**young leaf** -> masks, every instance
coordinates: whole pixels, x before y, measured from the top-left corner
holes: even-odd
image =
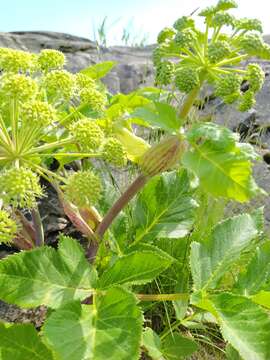
[[[154,360],[158,360],[162,359],[163,356],[161,346],[162,346],[161,341],[158,335],[150,328],[145,328],[143,332],[142,343],[143,346],[147,351],[150,357]]]
[[[181,121],[178,117],[175,108],[168,104],[159,102],[153,102],[142,107],[137,109],[132,115],[134,117],[139,118],[143,120],[151,125],[162,129],[170,133],[174,133],[178,131],[181,126]]]
[[[10,303],[25,307],[29,307],[38,306],[42,304],[55,308],[59,307],[63,303],[78,299],[82,300],[91,294],[96,277],[96,272],[91,267],[85,258],[84,252],[80,245],[74,240],[70,238],[64,237],[60,240],[58,251],[49,247],[44,247],[10,256],[0,262],[0,298]]]
[[[178,333],[173,333],[173,334],[166,337],[164,342],[162,348],[163,353],[167,360],[175,360],[184,359],[185,357],[189,356],[199,349],[198,348],[197,344],[193,341],[187,338],[182,336]]]
[[[117,259],[115,263],[102,274],[98,284],[99,288],[106,288],[112,286],[126,284],[143,284],[153,280],[156,277],[163,271],[171,265],[172,261],[168,256],[164,257],[157,253],[152,251],[143,251],[139,252],[134,252]]]
[[[6,324],[0,323],[0,360],[11,360],[9,359],[17,360],[45,360],[53,360],[54,358],[50,350],[43,343],[40,338],[37,332],[32,324]]]
[[[258,216],[258,211],[253,215],[245,214],[230,218],[218,224],[213,230],[210,236],[205,242],[201,243],[193,242],[191,245],[191,268],[194,285],[195,290],[211,288],[215,287],[219,279],[229,270],[231,266],[240,256],[242,251],[248,247],[253,239],[257,237],[260,232],[260,228],[257,222]],[[263,216],[261,212],[261,217]]]
[[[182,159],[184,166],[194,172],[199,178],[201,183],[205,190],[215,196],[219,196],[236,200],[242,202],[248,201],[251,197],[259,191],[257,186],[252,177],[252,164],[250,160],[251,154],[247,148],[242,146],[238,146],[236,142],[233,145],[233,137],[228,130],[226,131],[217,125],[209,130],[209,124],[201,124],[196,128],[191,130],[187,137],[193,147],[185,153]]]
[[[138,197],[133,213],[134,225],[136,233],[135,242],[152,240],[156,238],[179,238],[183,237],[188,233],[192,226],[194,221],[194,210],[198,205],[192,198],[194,190],[191,188],[189,178],[186,171],[182,170],[180,171],[173,171],[154,178],[148,183]]]
[[[106,62],[99,63],[86,68],[81,70],[80,72],[92,78],[97,80],[102,78],[108,74],[116,64],[116,62],[112,61],[104,61]]]
[[[220,323],[221,329],[224,339],[230,342],[231,344],[245,360],[268,360],[270,357],[270,320],[269,315],[265,312],[256,304],[255,304],[249,299],[243,296],[235,295],[228,293],[222,293],[222,294],[210,296],[210,299],[216,311],[216,315]]]
[[[102,360],[107,359],[128,360],[138,360],[142,328],[142,316],[140,311],[136,304],[136,300],[134,296],[121,288],[115,288],[107,291],[106,295],[96,299],[93,305],[82,305],[78,302],[69,303],[60,308],[51,315],[45,323],[43,329],[44,335],[48,343],[56,352],[60,360]]]
[[[255,254],[248,265],[246,272],[240,275],[236,284],[235,285],[235,291],[240,294],[247,295],[253,295],[257,293],[263,286],[266,282],[269,277],[270,273],[270,241],[268,241],[261,246],[257,248]]]

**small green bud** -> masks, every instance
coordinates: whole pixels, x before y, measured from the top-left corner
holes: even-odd
[[[252,108],[255,104],[256,100],[255,99],[254,93],[252,90],[248,90],[241,96],[240,101],[239,108],[238,106],[239,111],[243,112],[247,111]]]
[[[77,87],[81,90],[85,88],[95,87],[96,86],[95,82],[91,77],[86,75],[82,73],[78,73],[75,75],[75,79]]]
[[[215,27],[220,27],[225,25],[227,26],[231,26],[233,27],[235,23],[235,18],[230,14],[226,12],[219,12],[215,14],[212,20],[212,26]]]
[[[224,59],[230,54],[231,50],[230,45],[225,41],[217,41],[215,42],[210,44],[208,48],[208,55],[210,63],[216,63]]]
[[[249,88],[254,92],[258,92],[262,87],[264,82],[265,76],[264,72],[261,67],[257,64],[249,64],[247,68],[247,79],[249,83]]]
[[[177,31],[181,31],[185,29],[192,28],[196,27],[195,26],[195,23],[193,19],[191,17],[183,16],[181,18],[177,19],[173,25],[173,26]]]
[[[32,102],[27,102],[22,105],[21,110],[21,116],[25,122],[34,124],[42,126],[47,126],[49,125],[55,120],[56,116],[56,112],[54,108],[49,104],[45,102],[39,101],[30,101]]]
[[[158,45],[153,51],[152,56],[154,66],[158,66],[161,63],[162,59],[166,53],[168,49],[167,44],[165,43]]]
[[[198,72],[194,67],[181,67],[176,70],[175,83],[176,86],[181,92],[188,93],[198,86],[199,86],[200,82]]]
[[[231,103],[235,101],[240,95],[240,90],[242,78],[237,74],[231,73],[230,74],[220,77],[218,82],[216,82],[216,95],[221,97],[226,103]]]
[[[188,48],[193,44],[196,39],[196,33],[191,29],[186,29],[180,32],[177,32],[175,36],[174,41],[180,48]]]
[[[92,87],[81,89],[80,96],[82,103],[86,103],[87,104],[91,107],[93,111],[99,112],[103,112],[105,110],[106,100],[107,100],[106,95],[94,88]]]
[[[30,99],[34,97],[37,93],[38,88],[36,82],[28,76],[27,76],[20,74],[7,74],[2,77],[3,82],[2,80],[1,95],[5,98],[11,98],[16,99],[20,101],[25,101]]]
[[[65,194],[68,200],[80,208],[93,206],[97,203],[101,196],[102,188],[101,182],[99,176],[93,172],[89,170],[85,171],[79,171],[71,175],[67,180],[65,187]]]
[[[236,29],[240,30],[253,31],[257,31],[261,33],[263,32],[262,24],[260,20],[256,19],[241,18],[243,19],[237,19],[235,25]]]
[[[16,235],[17,229],[17,225],[15,221],[10,217],[9,213],[3,210],[0,210],[0,243],[9,244],[10,244]]]
[[[74,77],[72,74],[65,70],[54,70],[45,75],[44,80],[44,85],[49,95],[50,96],[54,96],[62,98],[62,97],[68,100],[69,99],[73,96],[74,88]]]
[[[141,169],[144,174],[152,177],[161,173],[168,170],[172,169],[180,159],[180,157],[184,149],[184,145],[182,141],[176,136],[171,136],[166,138],[159,143],[151,147],[141,158],[139,162]]]
[[[40,67],[43,71],[47,72],[51,70],[57,70],[62,69],[65,63],[65,55],[61,52],[56,50],[50,49],[45,49],[40,52],[40,53],[38,57],[38,63]]]
[[[210,6],[205,8],[198,14],[198,15],[202,17],[205,17],[207,22],[209,22],[210,19],[216,14],[217,10],[215,6]]]
[[[92,152],[97,150],[101,145],[104,139],[104,134],[102,130],[98,124],[92,119],[87,118],[83,118],[75,122],[70,126],[70,130],[76,141],[81,147],[83,151],[87,151]]]
[[[171,83],[174,74],[174,70],[175,68],[173,63],[169,61],[163,61],[157,66],[156,71],[156,83],[162,85],[167,85]]]
[[[167,28],[165,28],[158,34],[157,41],[160,44],[166,42],[168,40],[172,40],[173,36],[174,38],[175,33],[176,33],[174,29],[166,27]]]
[[[102,151],[102,156],[104,160],[108,162],[117,167],[123,167],[126,165],[127,161],[127,154],[122,144],[119,140],[116,139],[111,137],[112,138],[108,138],[103,146]]]
[[[233,0],[219,0],[217,4],[216,9],[218,11],[225,11],[233,8],[237,8],[238,7],[237,3]]]
[[[11,205],[16,208],[18,207],[23,208],[28,208],[30,209],[36,207],[36,198],[42,196],[42,192],[37,175],[30,170],[26,168],[21,167],[19,168],[11,168],[0,173],[0,197],[7,205]]]
[[[35,59],[35,55],[24,51],[6,48],[0,48],[0,69],[6,72],[12,72],[14,73],[32,71],[36,64]]]

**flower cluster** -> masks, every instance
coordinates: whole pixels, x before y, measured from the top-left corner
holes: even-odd
[[[254,56],[264,59],[270,59],[270,46],[261,38],[262,26],[260,20],[243,18],[237,19],[229,13],[229,10],[237,7],[235,1],[229,0],[219,0],[216,6],[212,6],[202,10],[198,15],[204,19],[206,25],[204,34],[197,29],[194,21],[191,17],[183,16],[174,23],[173,28],[165,28],[158,36],[158,44],[153,54],[153,60],[156,70],[156,81],[161,85],[173,84],[180,92],[187,93],[207,82],[214,86],[217,95],[221,97],[227,103],[235,103],[242,112],[254,105],[256,93],[261,89],[264,79],[263,71],[258,65],[250,64],[244,70],[243,66],[239,67],[240,62]],[[249,85],[248,93],[244,93],[241,89],[242,81],[248,81]],[[230,29],[232,34],[227,34]]]
[[[12,168],[5,170],[0,173],[0,197],[7,205],[11,205],[16,208],[18,207],[23,208],[28,208],[30,209],[36,207],[36,198],[43,196],[41,187],[39,183],[39,179],[36,174],[29,169],[21,167],[19,168],[12,167]]]
[[[59,51],[51,49],[45,49],[40,52],[40,53],[38,57],[38,63],[41,69],[42,70],[46,72],[53,70],[62,69],[65,63],[65,57],[63,53]]]
[[[47,126],[53,122],[56,117],[56,111],[51,105],[46,102],[44,102],[36,100],[37,101],[26,102],[22,105],[21,110],[21,116],[24,121],[33,125],[46,126]]]
[[[17,225],[15,221],[10,217],[9,213],[5,211],[0,209],[0,243],[8,244],[11,243],[15,236],[17,231]]]
[[[87,207],[94,205],[97,203],[101,196],[102,188],[101,182],[99,176],[92,171],[86,170],[88,171],[79,171],[73,174],[68,177],[67,182],[65,186],[65,194],[67,199],[80,208]]]
[[[121,142],[118,140],[112,137],[111,137],[106,140],[106,141],[103,146],[102,151],[102,156],[104,160],[117,167],[122,167],[126,165],[127,161],[127,155],[125,150]]]

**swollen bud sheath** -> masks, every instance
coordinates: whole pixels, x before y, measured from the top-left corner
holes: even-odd
[[[164,140],[157,144],[151,147],[142,157],[139,163],[142,171],[145,175],[154,176],[159,174],[170,169],[175,166],[184,150],[185,145],[183,141],[178,136],[174,135],[164,139]]]

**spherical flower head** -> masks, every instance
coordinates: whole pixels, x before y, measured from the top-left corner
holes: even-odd
[[[177,19],[173,25],[173,26],[177,31],[181,31],[188,28],[193,28],[195,27],[195,23],[193,19],[191,17],[185,16],[180,17],[182,18]]]
[[[29,169],[21,167],[22,168],[11,168],[2,172],[0,175],[0,197],[7,205],[11,205],[16,208],[18,207],[23,208],[28,208],[30,209],[36,207],[36,198],[40,197],[42,196],[42,192],[37,175]]]
[[[83,118],[75,122],[70,126],[70,130],[75,139],[75,141],[79,144],[83,151],[90,152],[96,151],[101,145],[104,139],[104,134],[100,126],[96,122],[95,120],[87,118]]]
[[[180,32],[177,32],[175,36],[174,41],[180,48],[189,48],[196,39],[196,33],[191,29],[186,29]]]
[[[250,89],[247,91],[241,96],[240,101],[239,108],[238,106],[239,111],[243,112],[247,111],[252,108],[255,104],[256,100],[255,99],[254,92]]]
[[[32,71],[35,66],[35,63],[34,58],[35,60],[34,54],[29,53],[24,51],[6,48],[0,48],[0,67],[2,71],[14,73]]]
[[[260,65],[256,64],[249,64],[247,68],[247,79],[249,83],[249,87],[253,92],[257,92],[260,91],[263,85],[265,78],[265,74]]]
[[[96,85],[95,81],[91,77],[86,75],[82,73],[77,73],[75,76],[75,78],[76,84],[79,90],[81,90],[85,88],[89,88],[93,87],[93,89]]]
[[[261,36],[255,33],[248,33],[250,34],[246,34],[240,37],[239,42],[240,47],[244,50],[247,54],[256,56],[260,56],[264,49],[264,42]]]
[[[169,61],[163,61],[157,66],[156,71],[156,83],[161,85],[165,85],[165,86],[171,83],[174,73],[174,71],[175,67],[173,63]]]
[[[56,116],[56,112],[54,108],[49,104],[45,102],[39,101],[32,101],[30,102],[25,102],[22,106],[20,112],[21,110],[21,116],[23,120],[27,123],[34,124],[32,125],[47,126],[49,125],[55,120]]]
[[[17,229],[17,225],[15,221],[10,217],[9,213],[5,211],[0,209],[0,243],[6,244],[10,244],[16,235]]]
[[[62,69],[65,63],[65,55],[61,52],[57,50],[51,49],[45,49],[40,52],[40,53],[38,57],[38,63],[41,69],[42,70],[46,72],[53,70]]]
[[[216,14],[217,10],[215,6],[211,6],[204,8],[198,15],[202,17],[205,17],[206,18],[206,22],[209,22],[212,17]]]
[[[240,76],[234,73],[230,73],[219,78],[219,79],[216,83],[216,95],[219,96],[228,103],[232,103],[233,102],[240,96],[240,92],[241,82],[242,80]]]
[[[234,26],[235,22],[235,18],[230,14],[226,12],[217,12],[214,16],[212,20],[212,26],[215,27],[220,27],[225,25],[228,26]]]
[[[243,19],[237,19],[235,25],[236,29],[240,30],[253,31],[257,31],[261,33],[263,32],[262,24],[260,20],[256,19],[241,18]]]
[[[208,48],[208,56],[210,63],[214,64],[224,59],[230,54],[231,50],[229,43],[225,41],[217,41],[215,42],[210,44]]]
[[[157,41],[160,44],[165,42],[169,40],[169,41],[172,40],[176,32],[175,31],[173,28],[166,27],[158,34]]]
[[[3,97],[8,98],[16,99],[19,101],[24,101],[28,100],[32,98],[37,94],[38,88],[36,83],[33,79],[28,76],[27,76],[20,74],[7,74],[2,77],[2,81],[1,94]]]
[[[181,92],[188,93],[198,86],[200,82],[198,72],[194,67],[181,67],[176,70],[175,83],[176,86]]]
[[[62,98],[68,100],[72,97],[74,89],[75,82],[74,81],[74,77],[72,74],[65,70],[54,70],[50,72],[44,77],[44,85],[49,95],[50,96]]]
[[[102,187],[101,182],[99,176],[92,171],[88,170],[86,171],[79,171],[71,175],[67,180],[65,187],[65,194],[68,200],[80,208],[92,206],[96,204],[100,198],[102,191]]]
[[[219,11],[225,11],[233,8],[237,8],[238,7],[237,3],[233,0],[219,0],[216,6],[216,10]]]
[[[126,165],[127,161],[127,154],[121,142],[113,137],[112,137],[107,139],[103,146],[102,151],[102,156],[104,160],[108,162],[117,167],[123,167]]]
[[[88,87],[81,90],[80,94],[81,102],[87,104],[91,107],[93,111],[99,112],[103,112],[105,109],[106,102],[107,98],[106,97],[103,93],[92,87]]]

